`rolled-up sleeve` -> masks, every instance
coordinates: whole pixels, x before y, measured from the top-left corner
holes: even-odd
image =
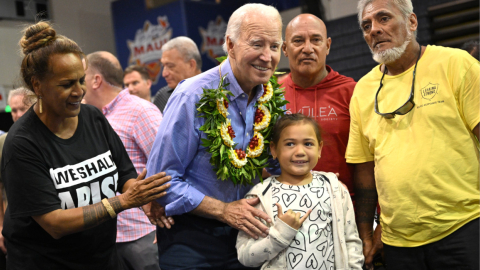
[[[164,117],[161,123],[154,143],[147,162],[147,177],[160,172],[165,172],[173,178],[170,182],[171,186],[167,191],[167,194],[158,200],[161,205],[165,206],[166,216],[178,215],[189,212],[196,208],[206,196],[186,181],[184,177],[185,171],[197,152],[199,145],[200,135],[196,127],[196,101],[194,95],[187,95],[183,93],[174,94],[170,98],[166,107]]]

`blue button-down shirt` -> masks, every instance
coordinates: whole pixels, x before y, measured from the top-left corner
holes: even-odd
[[[177,215],[192,211],[199,205],[205,196],[209,196],[224,202],[230,202],[242,199],[251,188],[250,186],[234,186],[231,181],[222,181],[217,178],[213,167],[209,162],[211,155],[205,147],[201,146],[201,138],[208,138],[199,128],[204,124],[205,119],[197,117],[196,105],[199,101],[203,92],[202,88],[217,88],[220,80],[219,68],[215,67],[201,74],[180,83],[170,98],[165,109],[163,118],[147,163],[147,177],[163,171],[172,177],[171,186],[167,191],[167,195],[157,201],[162,205],[166,205],[166,216]],[[248,105],[248,95],[242,90],[234,76],[228,58],[221,66],[221,75],[227,75],[225,82],[230,84],[227,88],[234,95],[229,97],[230,102],[228,110],[231,123],[237,137],[232,140],[245,150],[252,136],[256,101],[263,93],[263,85],[258,85],[256,90],[251,93],[256,95]],[[258,179],[252,182],[258,183]]]

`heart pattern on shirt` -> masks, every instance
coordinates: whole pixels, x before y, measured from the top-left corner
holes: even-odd
[[[292,252],[288,254],[288,260],[292,269],[296,267],[302,260],[303,259],[303,255],[300,253],[296,255]]]
[[[308,268],[316,269],[318,266],[318,262],[313,252],[308,258],[306,262],[305,266],[308,270]]]
[[[273,205],[275,205],[275,203],[279,203],[280,202],[280,198],[278,196],[274,196],[272,197]]]
[[[329,197],[325,199],[324,202],[324,203],[328,203],[326,202],[330,201],[330,197]]]
[[[302,207],[306,206],[306,207],[310,208],[312,205],[312,201],[309,197],[308,194],[304,194],[302,197],[299,205]]]
[[[312,211],[309,216],[309,220],[311,221],[315,221],[318,219],[319,219],[326,222],[327,218],[325,211],[319,202],[313,207]]]
[[[317,250],[321,252],[322,252],[322,257],[325,257],[327,250],[328,245],[327,241],[325,241],[323,242],[316,247]]]
[[[290,244],[289,247],[301,250],[302,251],[306,251],[306,240],[305,235],[301,232],[299,231],[294,238]]]
[[[316,194],[317,198],[321,198],[323,195],[323,194],[325,191],[324,187],[311,187],[310,190],[311,192]]]
[[[314,224],[311,224],[308,230],[309,234],[309,243],[313,243],[316,240],[321,236],[322,231],[317,224],[313,223]]]
[[[285,206],[288,207],[294,202],[297,197],[296,193],[295,195],[294,193],[289,195],[289,194],[284,193],[283,195],[282,193],[282,199]],[[287,210],[286,208],[285,210]]]
[[[333,249],[332,249],[327,259],[327,261],[328,261],[332,263],[334,263],[334,253]]]
[[[334,270],[334,265],[327,261],[328,256],[333,247],[329,245],[333,241],[331,233],[332,213],[329,186],[321,179],[315,176],[311,183],[303,186],[292,186],[281,183],[276,180],[272,183],[272,209],[275,220],[279,221],[278,216],[278,208],[275,203],[278,202],[282,207],[282,211],[285,213],[290,210],[298,214],[302,217],[309,211],[313,211],[305,222],[298,230],[295,236],[285,251],[288,269],[299,270],[313,269],[317,270],[323,265],[324,270]]]

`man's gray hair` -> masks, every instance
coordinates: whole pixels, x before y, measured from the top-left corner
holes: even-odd
[[[223,49],[226,54],[228,54],[227,45],[227,37],[228,35],[234,44],[240,36],[242,23],[245,18],[248,14],[257,14],[265,19],[265,23],[271,23],[268,19],[277,20],[280,22],[280,27],[282,24],[282,20],[281,16],[278,11],[275,7],[257,3],[250,3],[242,6],[233,12],[229,19],[225,35],[225,41],[223,45]]]
[[[409,16],[413,13],[413,8],[412,1],[410,0],[389,0],[389,2],[393,3],[400,11],[405,19],[408,20]],[[360,25],[361,25],[363,12],[366,6],[371,3],[375,1],[376,0],[359,0],[358,5],[357,3],[358,19]]]
[[[26,88],[22,87],[20,87],[9,91],[7,103],[8,102],[9,105],[11,100],[14,96],[22,96],[23,98],[23,103],[28,106],[30,106],[36,102],[37,100],[37,98],[35,94],[31,91]]]
[[[409,16],[413,13],[413,5],[411,0],[388,0],[388,1],[396,6],[400,11],[405,20],[407,21],[409,20]],[[358,5],[357,3],[358,18],[359,24],[361,28],[362,22],[362,18],[363,12],[366,6],[377,0],[359,0]],[[417,31],[416,29],[413,33],[414,40],[417,36]]]
[[[162,51],[167,51],[172,49],[176,49],[184,58],[185,62],[187,62],[193,59],[196,61],[197,69],[201,72],[202,62],[201,56],[199,50],[196,44],[193,40],[188,37],[184,36],[180,36],[170,40],[162,46]]]

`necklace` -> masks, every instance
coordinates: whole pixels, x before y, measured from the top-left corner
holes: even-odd
[[[246,149],[241,149],[235,144],[233,140],[236,136],[232,126],[228,111],[230,102],[227,96],[234,96],[227,88],[230,83],[225,83],[226,74],[222,76],[221,71],[222,62],[219,66],[220,81],[218,87],[214,89],[204,89],[200,101],[196,104],[198,113],[198,117],[205,118],[205,122],[199,129],[207,135],[206,139],[202,138],[202,144],[211,155],[210,162],[213,166],[218,178],[223,181],[228,180],[232,181],[236,185],[252,185],[252,180],[259,176],[261,180],[262,170],[268,165],[267,163],[270,156],[269,149],[264,145],[268,144],[273,126],[278,118],[284,114],[283,106],[288,102],[284,100],[284,93],[277,81],[276,76],[272,76],[267,84],[264,85],[264,93],[258,100],[255,105],[256,109],[254,117],[253,126],[254,133]],[[225,57],[218,61],[224,61]]]

